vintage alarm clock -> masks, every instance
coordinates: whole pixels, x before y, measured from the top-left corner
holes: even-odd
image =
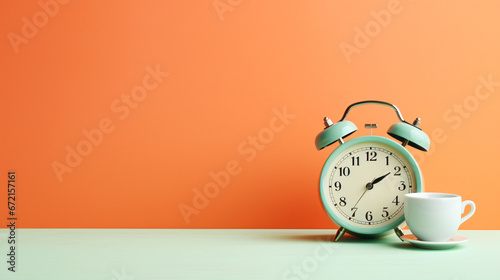
[[[329,118],[324,118],[325,128],[315,139],[316,148],[320,150],[338,141],[340,145],[333,151],[326,161],[322,170],[319,183],[320,197],[327,214],[336,225],[340,227],[334,240],[338,241],[346,231],[354,235],[362,237],[379,237],[388,235],[393,229],[400,238],[403,234],[399,227],[404,221],[404,194],[414,192],[423,192],[423,184],[422,175],[417,163],[413,157],[406,149],[407,145],[423,151],[428,151],[430,144],[430,138],[418,127],[421,119],[417,118],[412,124],[405,121],[398,108],[392,104],[380,101],[362,101],[349,106],[340,120],[334,124]],[[387,133],[402,143],[383,137],[370,135],[358,137],[344,142],[346,138],[357,130],[355,124],[345,119],[350,111],[355,107],[369,104],[384,105],[394,109],[400,122],[395,123],[389,128]],[[368,129],[377,126],[374,124],[367,124]]]

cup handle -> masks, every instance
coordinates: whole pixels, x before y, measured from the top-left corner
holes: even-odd
[[[472,216],[475,212],[476,206],[475,208],[475,203],[473,201],[467,200],[462,202],[462,207],[461,211],[463,215],[463,213],[466,205],[470,205],[471,207],[471,209],[467,215],[462,218],[460,224],[464,222]]]

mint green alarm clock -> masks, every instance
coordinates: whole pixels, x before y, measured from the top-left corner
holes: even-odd
[[[404,221],[404,194],[414,192],[423,192],[423,185],[422,174],[416,161],[406,148],[407,145],[426,152],[430,146],[429,138],[419,127],[420,121],[418,117],[412,125],[404,120],[398,108],[392,104],[380,101],[364,101],[350,105],[346,110],[342,118],[335,124],[325,117],[325,128],[315,139],[316,148],[320,150],[338,141],[340,145],[333,151],[326,161],[322,170],[319,183],[320,197],[327,214],[334,223],[340,227],[335,238],[337,242],[346,231],[354,235],[362,237],[379,237],[388,235],[393,229],[398,236],[402,237],[402,232],[399,227]],[[401,142],[378,136],[363,136],[344,142],[344,139],[356,131],[357,127],[352,122],[345,120],[350,110],[356,106],[374,104],[392,107],[401,121],[392,125],[387,133]],[[369,124],[365,127],[374,128],[376,124]]]

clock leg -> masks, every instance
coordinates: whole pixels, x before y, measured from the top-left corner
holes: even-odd
[[[404,234],[402,230],[398,227],[397,227],[395,228],[394,229],[394,230],[396,234],[403,243],[405,241],[401,238]]]
[[[345,228],[341,227],[338,230],[334,239],[334,242],[336,242],[340,240],[344,234],[345,232]]]

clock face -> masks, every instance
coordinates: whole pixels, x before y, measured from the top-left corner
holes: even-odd
[[[412,156],[399,144],[386,138],[374,136],[365,136],[373,141],[361,141],[357,138],[339,146],[330,157],[325,165],[320,181],[320,190],[324,205],[327,211],[334,220],[348,229],[352,230],[358,228],[394,228],[404,221],[404,194],[419,191],[421,187],[417,183],[421,184],[420,173]]]

